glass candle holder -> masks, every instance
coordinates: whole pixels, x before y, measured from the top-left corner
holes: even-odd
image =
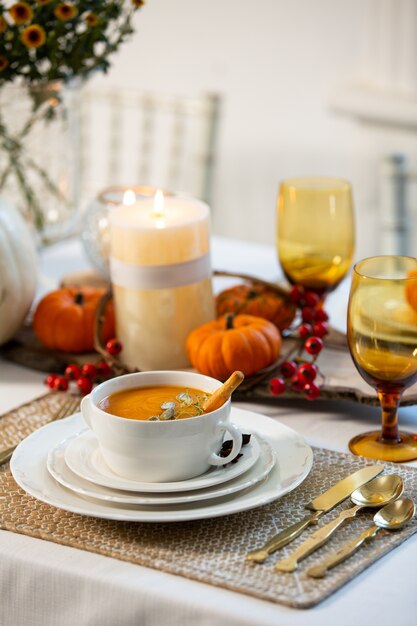
[[[110,279],[109,257],[110,257],[110,240],[109,217],[112,210],[124,204],[134,203],[140,199],[153,198],[157,192],[157,188],[151,186],[141,185],[130,185],[128,186],[112,186],[102,190],[86,209],[83,219],[81,229],[81,239],[85,252],[93,266],[98,272],[108,279]],[[164,196],[173,196],[170,192],[164,190]]]

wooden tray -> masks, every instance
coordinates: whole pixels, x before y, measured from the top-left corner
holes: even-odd
[[[364,382],[354,366],[346,345],[346,337],[337,331],[332,331],[330,335],[326,340],[326,345],[318,360],[321,376],[319,383],[321,387],[320,400],[346,400],[378,406],[379,402],[373,389]],[[40,344],[34,335],[31,327],[24,327],[15,339],[0,348],[0,355],[7,360],[40,371],[47,373],[51,372],[62,373],[68,363],[82,364],[86,362],[97,361],[100,357],[95,353],[81,354],[72,354],[49,350]],[[240,401],[251,400],[269,400],[278,403],[282,398],[301,400],[303,395],[289,391],[278,397],[274,397],[269,393],[268,381],[277,374],[275,365],[266,370],[246,379],[241,387],[235,392],[234,397]],[[414,387],[405,392],[401,406],[417,404],[417,391]],[[283,355],[291,348],[292,339],[283,339]]]
[[[81,365],[87,362],[96,361],[100,358],[96,352],[80,354],[76,354],[50,350],[42,345],[35,336],[31,326],[25,326],[19,332],[11,341],[0,347],[0,356],[4,359],[32,369],[47,373],[63,373],[66,366],[70,363],[75,363]]]

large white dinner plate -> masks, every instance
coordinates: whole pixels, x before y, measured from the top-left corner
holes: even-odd
[[[258,434],[268,440],[277,455],[277,462],[267,478],[251,489],[243,491],[211,501],[180,504],[167,507],[147,507],[119,505],[87,500],[61,486],[50,475],[46,466],[47,455],[50,449],[66,438],[79,431],[85,424],[80,414],[46,425],[22,441],[14,452],[10,465],[13,476],[19,486],[32,496],[50,505],[78,514],[114,520],[144,522],[174,522],[217,517],[239,512],[264,505],[277,499],[296,488],[309,474],[313,460],[312,450],[296,432],[272,419],[256,413],[240,409],[232,409],[232,420],[242,428]]]
[[[258,443],[255,438],[254,443],[241,447],[242,456],[236,464],[230,463],[224,466],[214,466],[202,475],[187,480],[168,482],[144,482],[132,480],[121,477],[112,471],[103,458],[96,435],[88,429],[71,437],[65,448],[65,461],[69,468],[80,477],[95,484],[114,489],[137,492],[168,493],[201,489],[220,484],[233,479],[247,471],[256,463],[260,452]]]
[[[235,479],[204,489],[190,491],[169,493],[137,493],[107,488],[84,480],[70,470],[65,461],[65,450],[71,437],[50,450],[47,460],[47,467],[49,472],[55,480],[68,489],[85,497],[96,499],[118,504],[139,505],[166,505],[207,500],[232,494],[255,485],[266,477],[276,462],[276,455],[269,443],[258,436],[251,436],[251,444],[243,448],[257,447],[257,460],[253,466]]]

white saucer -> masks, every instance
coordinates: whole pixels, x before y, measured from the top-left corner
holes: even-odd
[[[103,459],[96,435],[89,429],[75,435],[67,443],[65,451],[65,461],[69,468],[80,477],[92,483],[114,489],[127,491],[161,493],[202,489],[216,485],[233,479],[250,469],[256,462],[259,457],[259,445],[256,439],[241,449],[242,456],[237,463],[230,463],[225,466],[211,468],[203,475],[183,481],[154,483],[137,481],[122,478],[111,470]]]
[[[46,462],[49,450],[64,439],[75,434],[86,426],[80,413],[63,420],[50,423],[36,431],[20,443],[13,455],[10,466],[15,480],[19,486],[32,496],[48,504],[74,513],[107,519],[136,522],[176,522],[217,517],[244,511],[272,502],[295,489],[309,474],[313,460],[312,450],[296,432],[272,419],[253,412],[239,409],[232,409],[232,419],[241,429],[255,432],[268,440],[277,456],[277,462],[265,480],[261,481],[250,490],[244,490],[215,500],[178,504],[167,507],[155,506],[131,506],[88,500],[64,488],[52,478],[47,469]]]
[[[151,493],[147,494],[137,494],[119,490],[111,489],[85,481],[70,470],[65,461],[65,450],[72,438],[65,440],[49,452],[47,460],[47,468],[53,478],[66,488],[85,497],[119,504],[140,505],[165,505],[206,500],[231,494],[253,486],[265,478],[270,472],[276,461],[275,453],[268,442],[253,435],[252,440],[260,451],[259,458],[251,468],[240,476],[227,482],[204,489],[189,491],[183,493],[177,492],[173,495],[165,493],[155,495]]]

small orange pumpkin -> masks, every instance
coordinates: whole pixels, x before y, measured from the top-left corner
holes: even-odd
[[[106,290],[89,287],[67,287],[51,292],[43,297],[37,306],[33,320],[33,328],[36,335],[43,345],[51,349],[75,353],[88,352],[94,350],[94,321],[96,309],[100,299]],[[115,327],[113,303],[110,301],[107,306],[102,331],[103,342],[115,336]]]
[[[292,322],[296,313],[296,305],[276,292],[261,284],[254,283],[245,285],[237,285],[221,292],[216,299],[216,307],[218,316],[228,313],[245,314],[262,317],[272,322],[281,330],[287,328]]]
[[[280,354],[281,346],[281,334],[274,324],[262,318],[253,316],[228,314],[216,320],[205,324],[192,331],[188,337],[186,345],[189,359],[194,368],[202,373],[216,378],[220,380],[225,380],[236,370],[241,370],[247,377],[275,362]]]
[[[410,281],[410,284],[406,284],[405,290],[407,299],[412,308],[417,311],[417,281]],[[411,278],[417,278],[417,270],[411,270],[406,277]]]

